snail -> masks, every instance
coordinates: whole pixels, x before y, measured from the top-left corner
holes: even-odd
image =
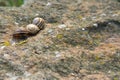
[[[29,37],[30,36],[34,35],[38,33],[40,29],[35,25],[33,24],[28,24],[25,28],[23,27],[18,28],[15,32],[14,30],[13,37],[15,39],[25,39]]]
[[[36,35],[40,30],[44,29],[45,23],[44,19],[37,17],[38,18],[34,18],[32,24],[28,24],[25,28],[23,27],[18,28],[13,34],[12,37],[13,35],[13,39],[26,39],[30,36]]]
[[[29,35],[29,33],[25,28],[21,27],[15,31],[14,32],[12,35],[13,39],[26,39]]]
[[[44,19],[37,17],[35,19],[34,17],[32,24],[34,24],[38,26],[40,30],[43,30],[45,26],[45,22]]]
[[[39,27],[33,24],[28,24],[26,27],[26,31],[27,29],[28,33],[33,34],[35,34],[39,32],[40,31]]]

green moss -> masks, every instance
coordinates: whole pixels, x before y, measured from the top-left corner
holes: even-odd
[[[63,42],[69,44],[73,46],[77,46],[77,45],[86,47],[87,48],[93,47],[98,45],[100,42],[102,38],[102,34],[101,36],[100,34],[95,37],[95,34],[89,34],[87,30],[86,31],[82,31],[79,27],[79,29],[72,30],[68,32],[65,32],[63,37],[62,40],[57,39],[57,41]]]
[[[0,0],[0,6],[15,6],[19,7],[20,6],[24,3],[24,0]]]
[[[53,39],[54,44],[59,45],[60,43],[60,45],[65,43],[69,45],[76,46],[80,46],[84,47],[88,49],[94,49],[94,47],[98,46],[100,43],[101,42],[105,40],[111,36],[113,34],[119,34],[120,30],[119,26],[120,24],[118,21],[110,20],[103,22],[94,22],[97,24],[99,25],[97,27],[92,25],[94,24],[93,22],[93,24],[88,26],[89,27],[83,28],[86,30],[82,30],[82,28],[72,29],[68,31],[65,31],[65,30],[61,32],[54,38]],[[110,23],[112,24],[109,24]]]
[[[119,80],[119,79],[115,77],[113,80]]]

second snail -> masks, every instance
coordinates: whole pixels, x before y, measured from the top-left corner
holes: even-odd
[[[37,17],[35,18],[34,18],[31,24],[29,24],[24,28],[22,27],[21,29],[21,27],[14,32],[12,36],[14,40],[15,39],[25,39],[30,36],[35,35],[41,30],[43,30],[45,26],[45,22],[44,19]]]

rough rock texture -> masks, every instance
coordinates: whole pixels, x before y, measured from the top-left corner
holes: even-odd
[[[120,80],[120,4],[119,0],[26,0],[24,5],[20,7],[0,7],[0,80]],[[20,27],[24,27],[28,24],[30,24],[35,17],[43,17],[46,21],[46,28],[40,31],[36,36],[30,37],[26,40],[15,43],[12,40],[12,34],[16,29]]]

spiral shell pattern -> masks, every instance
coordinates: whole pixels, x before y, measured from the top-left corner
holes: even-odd
[[[32,24],[34,24],[38,26],[40,30],[44,29],[45,25],[45,23],[44,19],[37,17],[35,19],[34,17]]]

